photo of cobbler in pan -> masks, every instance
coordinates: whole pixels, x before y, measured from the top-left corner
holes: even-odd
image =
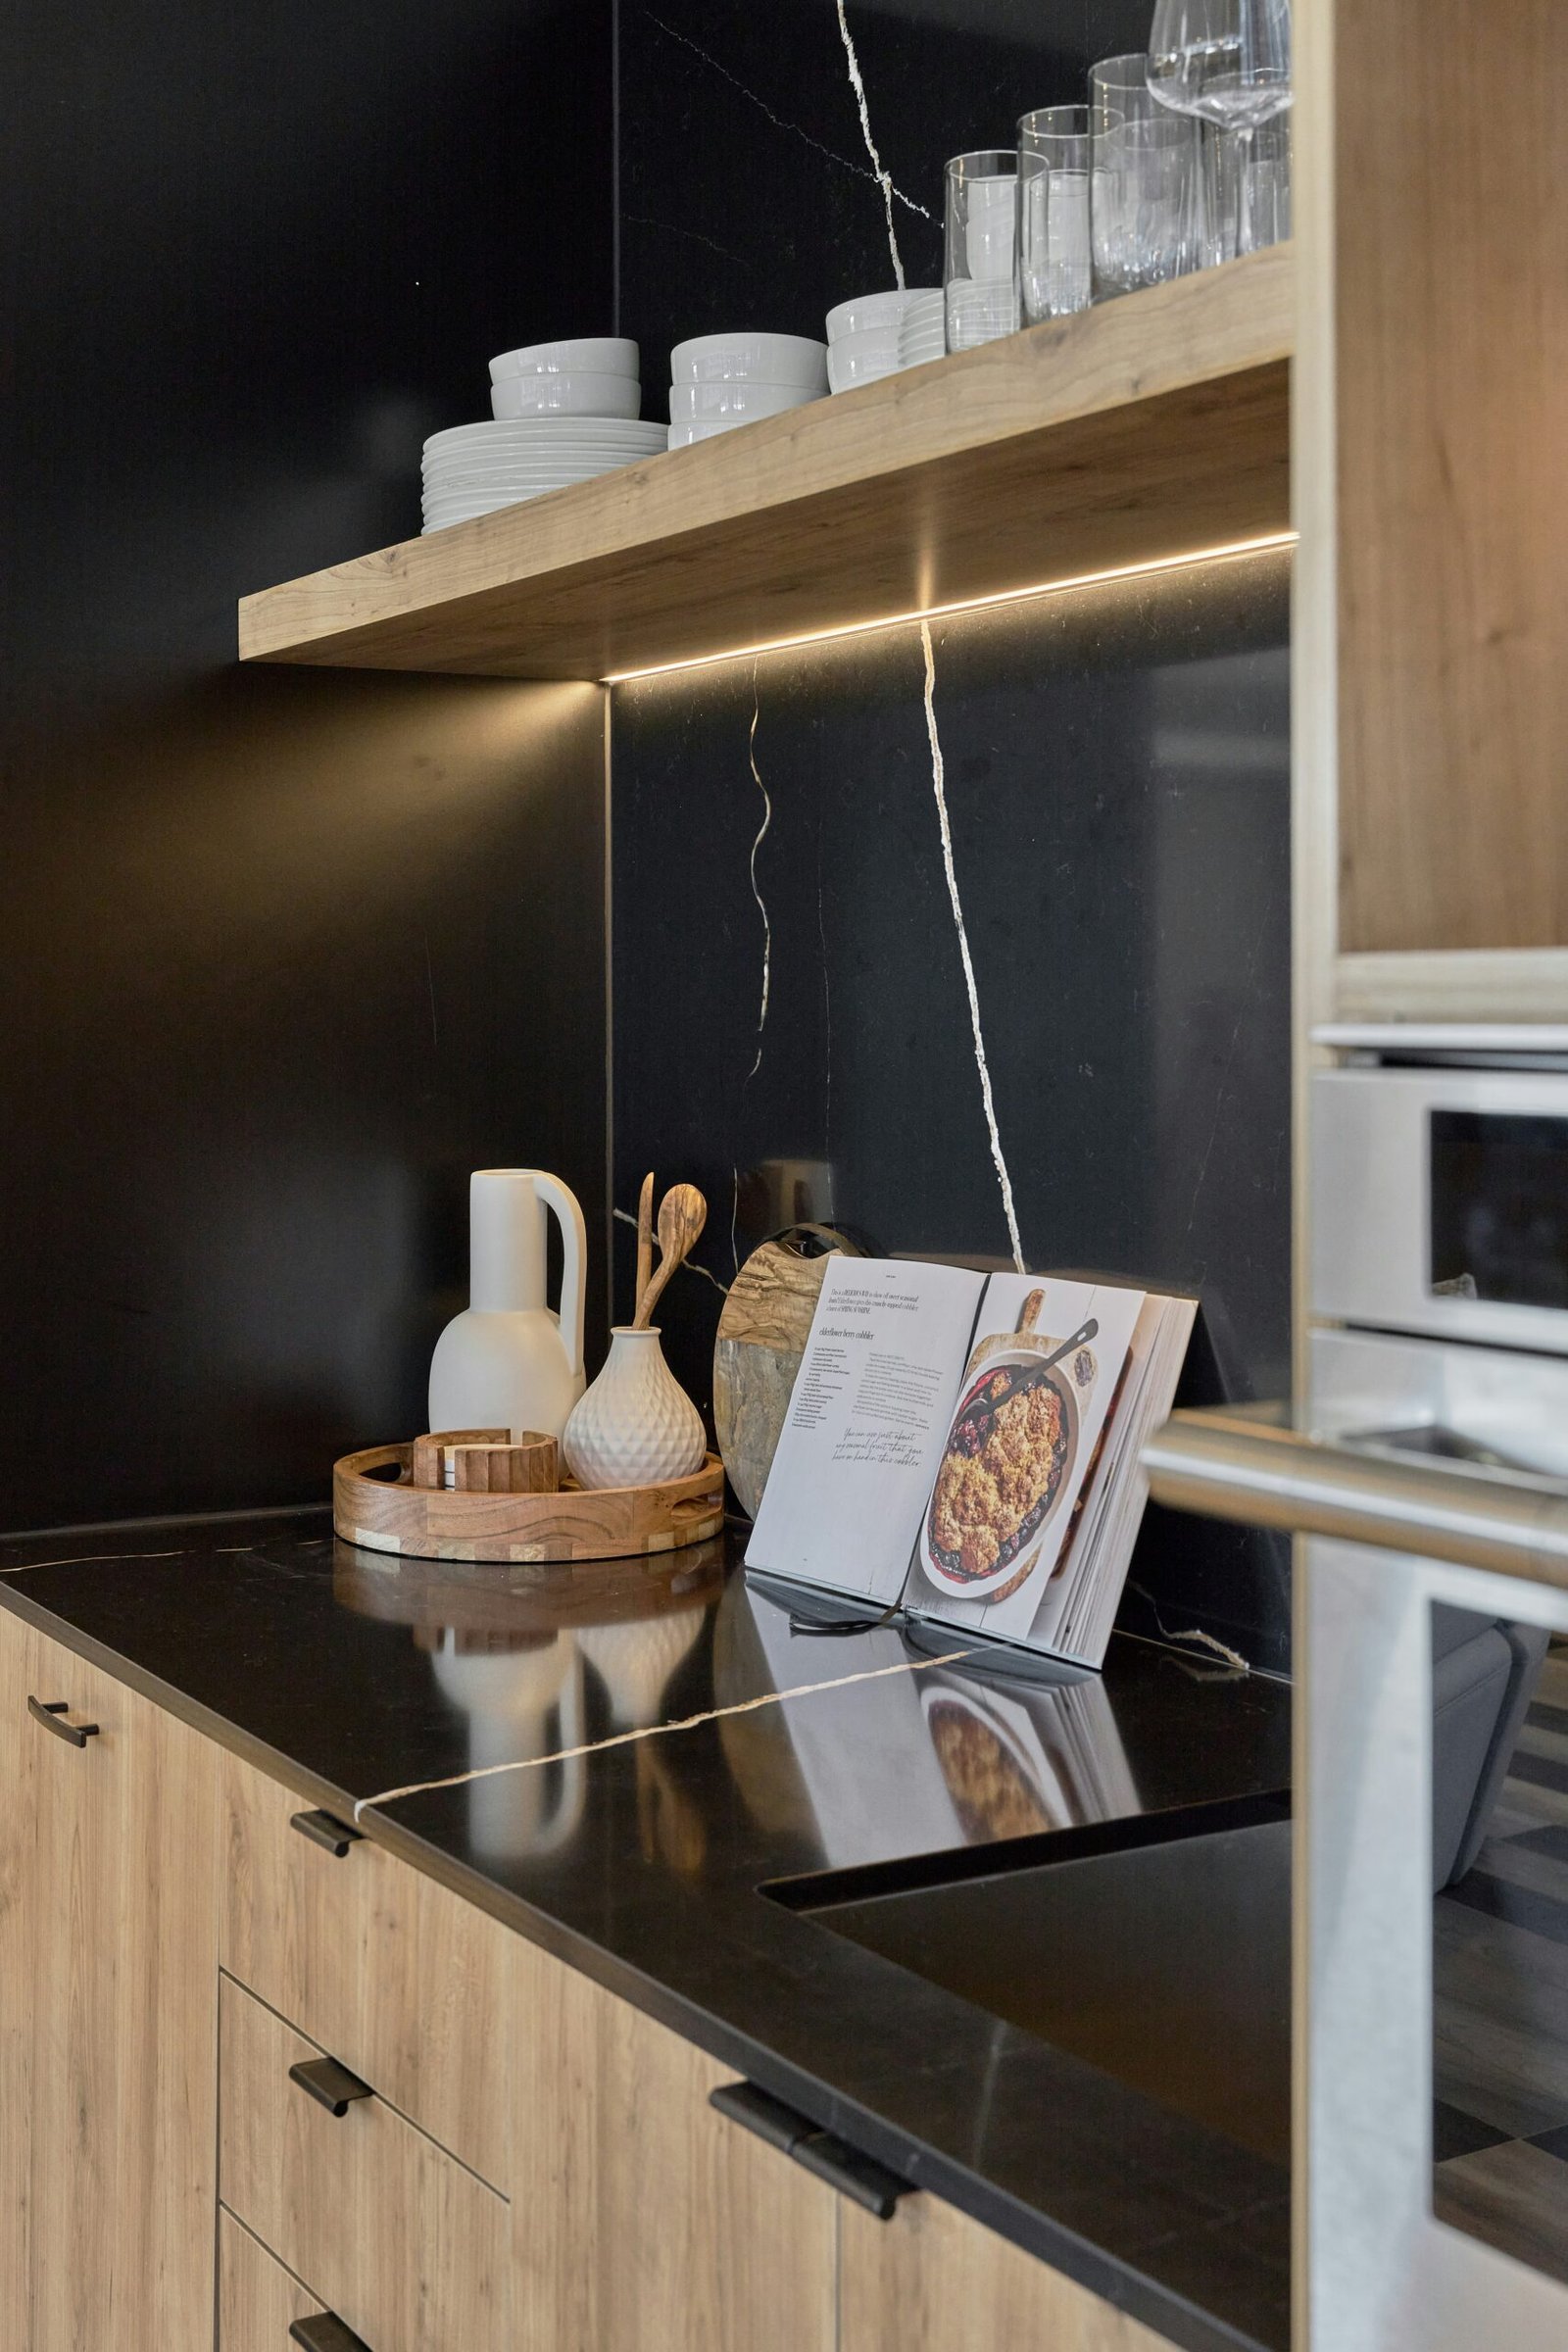
[[[932,1494],[927,1527],[927,1562],[932,1578],[953,1592],[1001,1599],[1030,1571],[1032,1549],[1065,1490],[1078,1442],[1078,1404],[1072,1382],[1045,1364],[1026,1360],[988,1364],[972,1383],[957,1408]]]

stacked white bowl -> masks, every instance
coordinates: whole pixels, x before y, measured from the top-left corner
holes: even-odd
[[[676,449],[818,399],[827,392],[826,356],[823,344],[798,336],[756,331],[703,336],[684,341],[672,351],[668,448]]]
[[[945,347],[942,290],[938,289],[892,289],[858,297],[839,305],[827,315],[829,387],[836,394],[898,372],[901,368],[942,356]],[[909,338],[908,355],[905,353],[905,336]]]
[[[637,345],[622,338],[582,338],[535,345],[501,355],[490,363],[493,419],[441,431],[425,442],[423,458],[423,526],[425,533],[584,480],[663,449],[664,427],[639,421],[640,390]]]

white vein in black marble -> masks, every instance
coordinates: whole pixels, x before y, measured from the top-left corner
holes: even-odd
[[[896,232],[893,205],[895,191],[891,175],[883,166],[872,132],[867,99],[853,36],[847,19],[845,0],[837,0],[837,18],[846,56],[852,88],[857,101],[863,138],[883,196],[891,257],[898,291],[905,291],[906,278]]]
[[[929,622],[920,621],[925,676],[924,704],[945,872],[966,988],[975,1054],[992,1158],[997,1172],[1014,1263],[1018,1273],[1026,1271],[1010,1178],[1002,1144],[980,1016],[977,988],[956,871],[945,787],[945,766],[935,710],[935,664]]]
[[[748,99],[776,127],[800,139],[839,167],[876,184],[882,184],[881,174],[845,157],[799,124],[783,117],[705,48],[656,16],[652,11],[644,11],[648,21],[660,31],[690,51]],[[928,220],[932,217],[926,208],[906,195],[889,177],[884,185],[884,200],[896,199],[910,211]]]
[[[763,1039],[769,1006],[771,962],[771,927],[768,909],[758,880],[758,857],[771,824],[772,807],[770,796],[758,768],[756,757],[756,740],[760,714],[760,704],[754,667],[754,712],[749,735],[748,752],[751,773],[763,802],[762,819],[752,845],[750,859],[751,887],[761,917],[763,937],[760,1009],[758,1025],[756,1056],[747,1081],[756,1076],[761,1065]]]

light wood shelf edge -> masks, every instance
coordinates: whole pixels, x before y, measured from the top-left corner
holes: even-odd
[[[1203,545],[1287,526],[1288,364],[1294,340],[1294,253],[1284,246],[1038,328],[424,538],[409,541],[243,599],[238,619],[242,660],[580,678],[715,650],[714,631],[740,629],[748,642],[1012,590],[1036,579],[1177,553],[1195,529]],[[1230,436],[1238,462],[1221,461]]]

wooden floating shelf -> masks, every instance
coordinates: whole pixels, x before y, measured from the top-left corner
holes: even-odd
[[[598,679],[1263,537],[1289,528],[1290,359],[1294,332],[1294,256],[1287,245],[1060,320],[248,597],[239,606],[239,655],[247,661],[555,679]]]

